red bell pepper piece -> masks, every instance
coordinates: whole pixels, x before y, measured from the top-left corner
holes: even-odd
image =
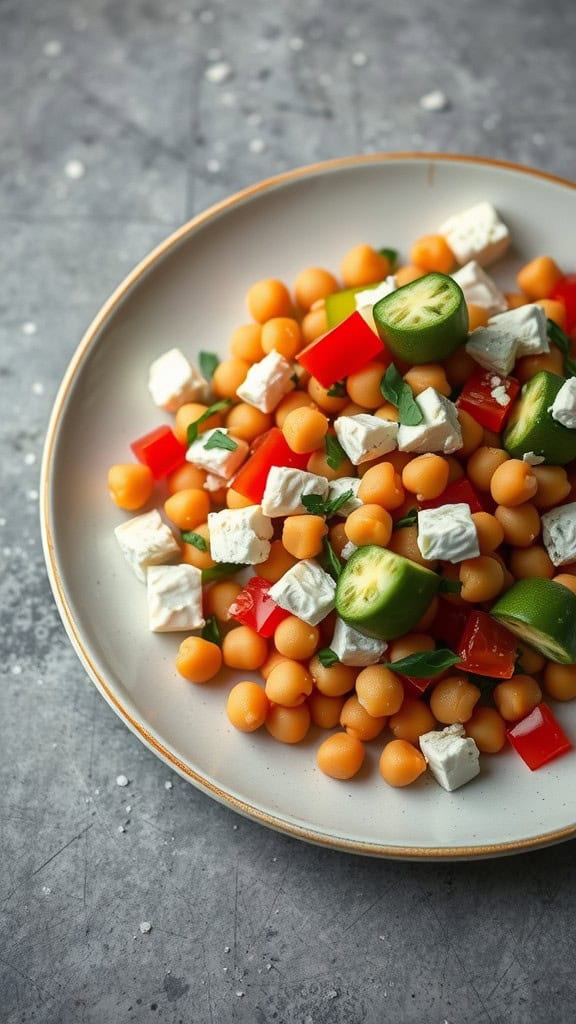
[[[397,674],[403,685],[405,695],[415,699],[420,699],[434,680],[434,677],[426,678],[425,679],[407,676],[402,674]]]
[[[289,615],[287,611],[279,607],[269,595],[270,588],[272,584],[263,578],[255,576],[250,579],[246,585],[235,598],[229,609],[231,615],[244,625],[249,627],[265,638],[271,637],[279,623]]]
[[[576,274],[570,274],[562,278],[557,282],[552,291],[549,298],[562,302],[566,310],[566,330],[569,334],[576,325]]]
[[[161,479],[181,466],[185,462],[186,447],[181,444],[168,426],[162,426],[134,441],[130,446],[133,453],[139,461],[149,467],[155,480]]]
[[[572,749],[572,744],[563,731],[555,717],[547,705],[541,702],[530,714],[510,728],[507,732],[508,738],[516,751],[531,770],[535,770],[564,753]]]
[[[455,650],[462,657],[456,668],[494,678],[509,679],[513,676],[517,654],[517,641],[513,634],[497,622],[487,613],[475,609],[470,611],[460,640]]]
[[[472,513],[483,511],[484,507],[477,493],[470,482],[464,477],[449,484],[441,495],[436,498],[419,502],[420,508],[426,509],[438,508],[447,504],[452,504],[465,503],[469,505]]]
[[[244,464],[232,481],[231,487],[256,504],[260,502],[264,492],[269,471],[272,466],[276,466],[300,469],[306,469],[310,454],[303,455],[292,452],[285,440],[282,431],[276,426],[261,436],[253,447],[253,453]]]
[[[323,387],[328,388],[336,382],[356,372],[376,356],[387,352],[381,340],[357,310],[331,330],[311,343],[298,354],[297,360]],[[383,361],[383,374],[385,365]],[[391,354],[388,363],[392,359]]]
[[[455,652],[459,650],[460,641],[469,615],[469,608],[446,601],[440,598],[436,615],[430,627],[430,632],[432,636],[450,649]]]
[[[494,432],[500,432],[511,410],[513,402],[520,389],[520,383],[514,378],[501,376],[495,373],[479,369],[474,371],[466,383],[456,403],[457,407],[466,410],[482,426]],[[509,400],[506,404],[501,404],[494,395],[494,391],[500,387],[504,387],[506,395]]]

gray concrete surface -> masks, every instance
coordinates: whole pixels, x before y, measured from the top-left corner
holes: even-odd
[[[124,1024],[161,1019],[172,1024],[382,1024],[559,1024],[574,1021],[575,844],[497,862],[450,865],[375,862],[311,848],[238,818],[168,772],[122,725],[86,678],[63,633],[44,574],[37,515],[38,469],[46,421],[59,380],[86,324],[124,273],[174,226],[227,193],[272,173],[321,158],[382,149],[445,149],[513,159],[569,176],[576,174],[574,27],[576,7],[568,0],[545,5],[535,0],[445,0],[356,3],[273,0],[0,0],[0,624],[0,1020],[5,1024]],[[422,109],[418,99],[435,88],[446,92],[448,108],[435,114]],[[226,82],[209,82],[205,70],[219,61],[230,67]],[[131,779],[127,789],[116,786],[119,772]]]

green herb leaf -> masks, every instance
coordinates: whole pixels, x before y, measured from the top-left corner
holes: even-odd
[[[228,408],[231,404],[231,399],[223,399],[208,407],[204,413],[199,418],[188,425],[187,432],[187,443],[190,447],[197,439],[199,431],[199,427],[213,415]]]
[[[299,383],[299,378],[297,374],[298,373],[293,373],[290,378],[291,381],[297,386]]]
[[[181,539],[186,543],[190,544],[205,553],[208,549],[207,541],[199,534],[193,531],[181,531]]]
[[[220,361],[217,355],[213,353],[201,351],[198,357],[198,361],[201,374],[207,381],[211,380],[216,369],[220,362]]]
[[[227,563],[219,563],[211,567],[201,570],[202,583],[205,584],[228,578],[235,575],[247,566],[243,564]]]
[[[389,260],[390,264],[391,271],[393,271],[397,264],[399,254],[398,250],[393,248],[384,247],[377,250],[379,254],[385,257]]]
[[[346,391],[345,380],[334,382],[327,391],[327,396],[332,397],[339,398],[346,397]]]
[[[317,655],[320,662],[324,667],[330,667],[335,664],[339,663],[339,659],[333,650],[329,648],[325,648],[318,651]]]
[[[564,332],[562,328],[552,320],[548,318],[547,323],[547,330],[550,340],[559,348],[563,355],[564,359],[564,367],[566,374],[572,376],[576,375],[576,362],[571,357],[572,342],[568,335]]]
[[[458,580],[453,580],[446,577],[440,577],[439,593],[450,593],[459,594],[462,588],[462,583]]]
[[[338,470],[343,461],[346,459],[346,454],[339,441],[334,435],[326,434],[325,438],[326,460],[327,464],[334,470]]]
[[[415,508],[411,508],[407,513],[407,514],[396,521],[393,526],[393,530],[401,529],[402,528],[412,526],[417,524],[418,510]]]
[[[329,518],[332,516],[354,496],[353,490],[349,489],[334,499],[326,501],[318,494],[302,494],[301,501],[304,506],[310,514],[322,516]]]
[[[330,543],[326,538],[323,539],[324,559],[327,570],[332,577],[337,582],[342,570],[342,565]]]
[[[400,425],[415,426],[422,422],[423,415],[415,400],[410,386],[404,381],[395,365],[391,363],[387,369],[381,382],[381,393],[389,402],[398,408],[399,416]]]
[[[238,443],[222,431],[217,429],[209,437],[205,442],[204,447],[206,450],[215,449],[221,449],[229,451],[235,451],[238,447]]]
[[[221,647],[221,633],[216,616],[212,615],[207,618],[201,633],[202,638]]]
[[[426,678],[433,677],[461,661],[461,656],[444,647],[433,651],[420,652],[408,656],[392,663],[383,662],[386,667],[394,671],[416,678]]]

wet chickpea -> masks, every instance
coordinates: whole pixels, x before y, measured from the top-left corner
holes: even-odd
[[[169,496],[181,490],[190,489],[203,489],[206,479],[206,472],[196,467],[189,463],[186,463],[167,476],[166,481]]]
[[[434,597],[428,608],[421,618],[415,625],[415,630],[419,633],[421,633],[429,630],[433,623],[438,613],[439,605],[438,597]]]
[[[498,506],[493,513],[503,529],[505,543],[520,547],[527,547],[532,544],[541,532],[541,521],[537,510],[531,502],[515,507]]]
[[[536,257],[520,269],[516,278],[520,290],[532,301],[548,297],[562,276],[562,272],[554,260],[548,255]]]
[[[430,453],[418,456],[408,463],[402,473],[402,484],[405,489],[416,495],[418,501],[433,499],[441,495],[448,485],[449,471],[449,465],[444,457]]]
[[[343,549],[348,542],[345,530],[345,522],[340,522],[329,529],[329,541],[337,556],[340,557]]]
[[[386,726],[387,718],[383,716],[377,717],[372,717],[360,703],[357,696],[353,695],[348,698],[343,706],[340,718],[340,724],[348,734],[364,742],[373,739],[381,733]]]
[[[530,465],[521,460],[515,459],[509,459],[496,468],[491,481],[490,490],[492,497],[497,504],[509,507],[515,507],[528,501],[535,495],[538,485],[533,469]]]
[[[230,487],[226,489],[226,506],[230,509],[246,508],[253,504],[252,501]]]
[[[418,531],[416,526],[407,526],[394,530],[388,545],[388,549],[425,567],[433,570],[437,565],[437,561],[424,559],[421,554],[417,544],[417,535]]]
[[[279,654],[276,650],[272,650],[269,654],[266,660],[260,668],[259,671],[263,679],[266,680],[272,671],[276,666],[289,660],[284,656]]]
[[[479,688],[469,682],[465,675],[454,675],[446,677],[436,684],[432,691],[430,701],[430,710],[438,722],[447,725],[468,722],[481,695]]]
[[[321,693],[314,688],[308,699],[308,704],[312,721],[316,725],[320,728],[327,729],[332,729],[339,725],[342,708],[345,702],[345,697],[330,697]]]
[[[468,354],[463,346],[462,346],[444,360],[444,367],[447,378],[450,384],[453,388],[463,386],[477,367],[477,365],[473,358]]]
[[[523,643],[517,638],[517,650],[518,666],[522,672],[529,675],[533,675],[541,671],[544,667],[546,663],[544,656],[527,645]]]
[[[517,360],[514,369],[514,376],[523,384],[531,380],[534,375],[542,370],[546,370],[559,375],[563,375],[563,368],[564,364],[562,352],[555,346],[551,344],[549,352],[541,355],[533,356],[524,356]]]
[[[254,732],[264,724],[269,710],[269,702],[264,690],[261,686],[251,681],[238,682],[230,691],[227,702],[227,715],[232,725],[239,730],[245,732]]]
[[[207,517],[210,510],[210,498],[205,489],[186,489],[178,492],[168,498],[164,505],[164,510],[167,516],[181,531],[193,531],[196,526],[207,521]]]
[[[246,299],[249,313],[260,325],[275,317],[290,316],[292,303],[288,290],[282,282],[276,279],[264,279],[254,284],[248,291]]]
[[[461,429],[463,442],[462,446],[458,452],[459,456],[466,458],[475,452],[484,442],[484,431],[481,425],[464,409],[458,409],[458,417]]]
[[[363,503],[367,505],[376,504],[389,511],[399,508],[405,500],[405,493],[401,477],[390,462],[383,462],[368,468],[362,478],[358,492],[358,496]]]
[[[214,616],[221,622],[225,623],[231,621],[230,608],[238,594],[242,589],[241,585],[233,580],[224,580],[219,582],[214,583],[204,594],[203,600],[204,612],[206,616]]]
[[[467,303],[469,324],[468,329],[470,333],[478,327],[485,327],[488,323],[488,313],[485,308],[471,303]]]
[[[354,475],[354,467],[347,457],[341,461],[336,469],[329,465],[327,461],[328,456],[324,446],[311,454],[306,467],[308,472],[313,473],[326,478],[330,481],[340,478]]]
[[[237,358],[229,358],[221,362],[215,369],[212,380],[212,388],[217,398],[236,398],[237,390],[244,381],[246,377],[251,364],[245,360]]]
[[[406,696],[400,710],[389,719],[388,725],[394,737],[417,745],[420,736],[436,728],[436,721],[428,705],[422,701]]]
[[[564,701],[569,701],[576,698],[576,665],[562,665],[549,662],[544,673],[544,687],[547,694],[555,700]]]
[[[537,490],[532,500],[537,509],[545,509],[562,503],[570,493],[571,487],[566,470],[562,467],[541,465],[532,467],[537,483]]]
[[[321,553],[324,539],[328,532],[328,527],[325,521],[321,516],[304,514],[291,516],[285,519],[282,534],[282,544],[287,551],[297,559],[306,559],[313,558]]]
[[[544,311],[547,318],[553,320],[560,328],[565,329],[567,320],[566,308],[563,302],[556,300],[545,298],[540,298],[537,303]]]
[[[341,265],[341,275],[346,288],[357,287],[378,282],[390,275],[390,262],[387,257],[379,253],[369,245],[360,244],[353,247],[345,256]]]
[[[448,484],[451,484],[463,478],[465,474],[464,472],[464,468],[457,458],[451,455],[443,456],[448,464],[449,470]]]
[[[560,573],[553,577],[553,581],[568,588],[570,590],[576,595],[576,576],[572,575],[568,573]]]
[[[318,301],[339,290],[339,285],[333,274],[322,268],[312,267],[304,270],[299,273],[294,284],[294,292],[297,305],[304,311],[308,311]]]
[[[207,410],[207,406],[200,403],[186,403],[177,410],[175,417],[174,432],[178,440],[182,444],[187,444],[187,434],[188,428],[192,423],[197,422],[200,418]],[[214,413],[209,418],[198,424],[198,434],[202,434],[207,430],[216,428],[222,426],[223,420],[221,413]]]
[[[398,287],[402,287],[422,277],[426,272],[423,268],[410,264],[398,268],[394,274]]]
[[[504,584],[504,572],[500,563],[490,556],[479,555],[478,557],[464,560],[460,564],[459,578],[462,585],[460,596],[464,601],[481,602],[492,600],[501,592]]]
[[[215,644],[201,638],[192,636],[182,641],[176,659],[176,668],[179,674],[191,682],[198,683],[203,683],[213,678],[220,670],[222,663],[222,656],[220,648]]]
[[[399,416],[399,410],[389,402],[384,402],[372,413],[379,418],[393,422],[398,422]]]
[[[246,361],[250,363],[254,363],[259,361],[264,357],[265,353],[262,347],[261,336],[261,328],[260,324],[250,324],[240,326],[234,330],[231,338],[230,347],[230,351],[232,356]]]
[[[299,391],[298,390],[290,393],[283,398],[276,408],[274,414],[275,425],[282,429],[288,414],[297,409],[306,408],[315,408],[314,403],[306,391]]]
[[[490,492],[492,478],[498,467],[509,460],[509,455],[504,449],[481,446],[468,458],[467,469],[467,474],[474,487],[483,492]]]
[[[286,550],[281,540],[272,540],[270,548],[270,552],[267,559],[258,565],[258,575],[271,583],[275,583],[291,568],[296,564],[297,559]]]
[[[140,464],[119,464],[111,467],[108,472],[107,482],[110,495],[115,504],[120,508],[127,511],[135,511],[142,508],[149,500],[153,492],[154,484],[152,473],[148,466]]]
[[[404,375],[404,380],[411,388],[415,396],[419,395],[428,388],[431,387],[447,397],[451,392],[451,388],[448,382],[445,371],[441,365],[437,364],[420,364],[410,368]]]
[[[183,562],[192,565],[201,570],[211,568],[216,564],[211,556],[209,531],[207,522],[196,525],[193,532],[199,535],[204,544],[201,548],[189,543],[183,543],[182,548],[182,558]]]
[[[287,443],[291,450],[299,454],[305,454],[313,452],[322,447],[329,426],[327,417],[320,410],[304,407],[294,409],[288,413],[283,423],[282,432]]]
[[[383,375],[383,368],[381,363],[373,361],[368,363],[357,372],[349,375],[346,382],[346,389],[351,401],[368,410],[374,410],[382,406],[382,394],[380,388]]]
[[[379,505],[369,504],[360,507],[352,511],[347,518],[345,525],[345,531],[348,538],[351,542],[357,545],[373,544],[385,547],[389,542],[392,532],[392,520],[390,514]]]
[[[229,631],[222,641],[222,655],[224,664],[229,667],[244,670],[256,670],[264,663],[268,655],[268,644],[264,638],[247,626],[238,626]]]
[[[516,675],[511,679],[498,684],[493,691],[493,699],[502,718],[509,722],[515,722],[529,714],[542,701],[542,692],[540,686],[533,677],[526,675]]]
[[[435,642],[432,637],[424,633],[418,633],[414,632],[391,641],[386,652],[386,660],[393,663],[409,656],[413,654],[431,651],[435,650]]]
[[[275,705],[270,708],[265,724],[266,729],[274,739],[287,744],[295,744],[301,742],[309,731],[311,720],[308,705],[304,703],[296,707],[284,707],[280,705]]]
[[[309,625],[294,615],[289,615],[277,627],[274,633],[274,644],[278,652],[288,658],[300,661],[308,660],[313,656],[319,645],[319,630],[314,626]]]
[[[265,354],[275,351],[288,360],[292,360],[304,345],[300,327],[297,321],[289,317],[275,317],[265,322],[261,329],[261,344]]]
[[[246,403],[239,403],[231,409],[226,418],[226,426],[235,437],[250,442],[272,427],[272,416],[261,411]]]
[[[382,665],[373,665],[363,669],[357,676],[355,687],[358,700],[361,705],[371,716],[376,718],[393,715],[400,710],[404,697],[404,688],[398,676],[389,669]]]
[[[345,732],[339,732],[327,738],[319,747],[317,753],[317,764],[321,771],[332,778],[340,780],[348,780],[358,773],[364,761],[365,755],[365,749],[363,743],[358,739]]]
[[[495,709],[488,707],[477,707],[471,717],[466,723],[466,734],[474,740],[479,750],[483,753],[497,753],[504,747],[506,740],[506,724],[501,716]]]
[[[319,659],[316,655],[308,664],[308,669],[319,692],[329,697],[340,697],[351,692],[354,688],[358,670],[340,663],[329,666],[323,666]]]
[[[328,328],[327,316],[324,308],[317,308],[307,313],[304,317],[301,323],[301,329],[304,342],[308,344],[320,337],[327,332]]]
[[[495,516],[489,513],[481,511],[472,514],[472,519],[476,528],[481,555],[490,555],[504,542],[504,530],[501,524]]]
[[[396,788],[411,785],[426,771],[426,761],[422,753],[412,744],[402,739],[395,739],[386,744],[382,752],[379,763],[379,770],[382,777],[389,785]]]
[[[308,393],[313,402],[323,411],[332,416],[341,412],[349,402],[349,398],[346,392],[342,397],[328,395],[328,389],[323,387],[314,377],[311,377],[307,384]]]
[[[508,566],[516,580],[534,577],[552,579],[556,570],[545,548],[539,545],[532,545],[528,547],[515,548],[511,550],[508,559]]]
[[[294,707],[303,703],[308,695],[312,692],[313,682],[312,677],[305,667],[296,660],[289,659],[279,663],[270,671],[266,680],[265,691],[269,700],[275,704],[279,704],[285,707]]]

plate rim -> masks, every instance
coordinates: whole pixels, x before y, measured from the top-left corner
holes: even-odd
[[[252,805],[213,783],[178,758],[172,751],[127,709],[97,669],[83,640],[67,599],[53,538],[51,512],[51,485],[57,436],[68,398],[84,360],[110,317],[140,279],[186,238],[227,211],[258,195],[304,178],[362,165],[404,161],[429,163],[431,174],[435,163],[460,163],[497,168],[550,182],[576,191],[576,181],[515,162],[469,154],[406,151],[402,152],[361,154],[331,159],[297,167],[254,183],[213,204],[172,232],[148,253],[125,277],[103,304],[84,333],[69,362],[55,397],[47,428],[41,465],[39,502],[42,545],[49,583],[63,624],[71,644],[90,679],[118,716],[149,749],[187,781],[219,802],[248,818],[284,834],[321,846],[344,852],[397,860],[430,861],[483,859],[533,850],[565,841],[576,835],[576,824],[528,838],[498,843],[444,847],[399,846],[354,840],[305,827]]]

